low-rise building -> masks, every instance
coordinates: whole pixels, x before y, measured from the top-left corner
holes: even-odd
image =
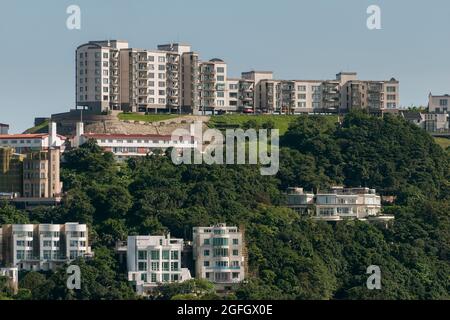
[[[112,152],[118,160],[123,160],[132,157],[139,157],[153,154],[155,151],[160,150],[164,151],[170,148],[182,149],[193,148],[197,147],[197,143],[192,135],[180,137],[180,140],[173,140],[170,135],[140,134],[112,134],[90,133],[84,133],[82,124],[78,124],[77,129],[77,133],[73,140],[73,146],[77,147],[92,139],[106,152]]]
[[[243,232],[239,231],[237,227],[223,224],[207,227],[193,227],[193,258],[195,261],[195,273],[197,278],[205,279],[215,283],[219,289],[227,289],[232,285],[241,282],[245,279],[247,263]]]
[[[358,220],[375,219],[388,220],[394,218],[391,216],[383,215],[381,211],[381,197],[377,195],[375,189],[365,188],[353,188],[333,187],[329,190],[319,191],[314,195],[308,192],[304,192],[302,188],[290,188],[287,195],[287,206],[298,212],[310,214],[315,219],[330,221],[337,221],[347,219],[360,219]]]
[[[54,270],[59,266],[69,262],[79,257],[90,257],[92,254],[88,239],[88,228],[86,224],[72,223],[67,223],[62,225],[50,224],[23,224],[3,225],[0,232],[1,238],[1,254],[2,264],[6,267],[16,267],[20,270],[32,270],[36,271],[45,270]]]
[[[15,153],[24,154],[35,151],[47,150],[51,148],[58,148],[62,154],[65,149],[65,144],[66,138],[63,136],[57,134],[56,130],[56,123],[51,122],[49,125],[49,133],[23,134],[0,134],[0,147],[9,147],[14,149]]]
[[[160,284],[185,281],[191,279],[190,271],[186,268],[182,268],[182,252],[184,247],[184,243],[183,239],[170,238],[170,234],[165,236],[129,236],[127,243],[127,260],[128,280],[132,282],[135,286],[138,294],[145,295],[152,291],[156,286]]]

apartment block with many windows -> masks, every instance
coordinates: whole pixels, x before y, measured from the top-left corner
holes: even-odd
[[[170,234],[165,236],[129,236],[127,243],[127,261],[128,279],[134,283],[137,293],[143,295],[155,288],[158,284],[185,281],[191,278],[189,270],[181,266],[184,243],[183,239],[170,238]]]
[[[198,55],[191,51],[191,46],[177,43],[173,44],[158,45],[158,50],[153,50],[130,48],[127,42],[115,40],[113,41],[92,41],[77,48],[76,55],[76,81],[77,85],[76,104],[96,113],[106,112],[110,110],[117,110],[137,112],[192,112],[198,109],[199,84]]]
[[[220,224],[210,227],[193,227],[193,257],[195,261],[195,271],[196,277],[208,280],[224,288],[228,285],[238,283],[244,280],[246,275],[246,250],[244,242],[243,232],[239,231],[237,227],[232,227],[225,224]]]
[[[88,229],[85,224],[73,223],[67,223],[62,225],[46,224],[25,224],[3,225],[1,229],[1,252],[2,264],[7,267],[16,267],[20,270],[32,270],[37,271],[44,270],[54,270],[59,266],[69,262],[79,257],[90,257],[92,254],[91,249],[88,243]]]

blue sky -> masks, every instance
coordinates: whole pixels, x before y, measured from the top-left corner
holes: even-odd
[[[20,132],[31,126],[35,117],[66,111],[74,105],[74,51],[76,46],[90,40],[111,39],[129,40],[131,47],[156,48],[157,44],[172,41],[189,42],[204,60],[219,56],[229,64],[229,76],[234,77],[247,70],[274,70],[276,78],[299,79],[330,79],[340,71],[357,71],[361,79],[379,80],[394,77],[400,80],[401,105],[426,104],[428,93],[450,93],[450,18],[450,2],[446,0],[413,1],[409,0],[279,0],[275,1],[255,0],[173,0],[169,1],[135,0],[122,1],[116,0],[44,0],[40,1],[0,0],[0,122],[11,123],[11,132]],[[366,26],[366,8],[373,3],[381,7],[382,30],[369,31]],[[71,3],[81,7],[81,30],[67,30],[66,25],[66,9]]]

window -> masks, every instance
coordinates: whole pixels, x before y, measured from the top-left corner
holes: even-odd
[[[217,97],[219,97],[223,98],[224,96],[224,92],[223,91],[219,91],[218,93],[217,91]]]
[[[163,63],[165,62],[165,57],[161,56],[159,57],[158,58],[158,62]]]
[[[209,256],[210,255],[210,251],[208,250],[204,250],[204,256]]]
[[[165,69],[165,65],[159,65],[158,68],[159,71],[164,71]]]
[[[47,260],[51,259],[51,250],[44,250],[43,252],[43,256],[44,260]]]
[[[108,59],[108,53],[103,53],[103,57],[104,59]]]
[[[225,69],[224,71],[224,67],[217,67],[217,73],[224,73]]]
[[[162,275],[162,281],[165,282],[169,282],[170,280],[170,274],[166,273]]]
[[[307,91],[306,90],[306,86],[298,86],[298,91],[303,92]]]
[[[447,106],[448,104],[448,100],[446,99],[441,99],[439,103],[440,106]]]
[[[25,258],[25,251],[23,250],[17,250],[16,254],[16,258],[17,260],[21,260]]]
[[[157,262],[151,262],[151,270],[154,271],[159,271],[159,263]]]
[[[169,250],[163,250],[162,253],[162,259],[165,260],[169,260],[170,252]]]
[[[140,250],[139,252],[138,250],[138,259],[141,260],[147,260],[147,251]]]
[[[204,261],[204,265],[205,267],[209,267],[210,266],[210,262],[208,261]]]
[[[141,281],[146,282],[147,282],[147,274],[146,273],[142,273],[141,276]]]
[[[234,245],[238,245],[239,243],[239,239],[234,239],[232,240],[233,244]]]
[[[177,274],[172,274],[171,277],[171,281],[178,281],[179,279],[179,275]]]
[[[226,257],[230,254],[229,253],[227,248],[214,248],[214,252],[213,250],[214,257]]]
[[[151,276],[151,281],[152,283],[156,283],[157,281],[156,274],[152,273]]]
[[[174,260],[178,260],[179,258],[179,251],[171,251],[171,259]]]
[[[306,98],[306,94],[298,94],[298,99],[303,100],[307,99]]]
[[[217,79],[217,81],[223,82],[225,79],[224,80],[224,76],[221,75],[219,76],[218,74]]]
[[[213,246],[224,246],[228,245],[228,238],[214,238],[213,241]]]
[[[178,264],[178,262],[171,262],[171,271],[179,271]]]
[[[239,255],[239,251],[236,249],[235,249],[231,252],[233,252],[233,256],[238,256]]]
[[[138,271],[147,271],[147,262],[138,262]]]
[[[204,239],[204,245],[210,245],[210,239]]]
[[[52,245],[52,241],[46,240],[44,241],[43,242],[43,246],[46,247],[51,247]]]
[[[159,251],[155,250],[152,250],[151,253],[151,260],[159,260]]]

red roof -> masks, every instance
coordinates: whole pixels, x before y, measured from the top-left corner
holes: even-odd
[[[50,135],[48,134],[43,133],[41,134],[14,134],[0,135],[0,139],[41,139],[45,138]],[[67,139],[63,136],[59,135],[57,135],[60,139],[64,140]]]

